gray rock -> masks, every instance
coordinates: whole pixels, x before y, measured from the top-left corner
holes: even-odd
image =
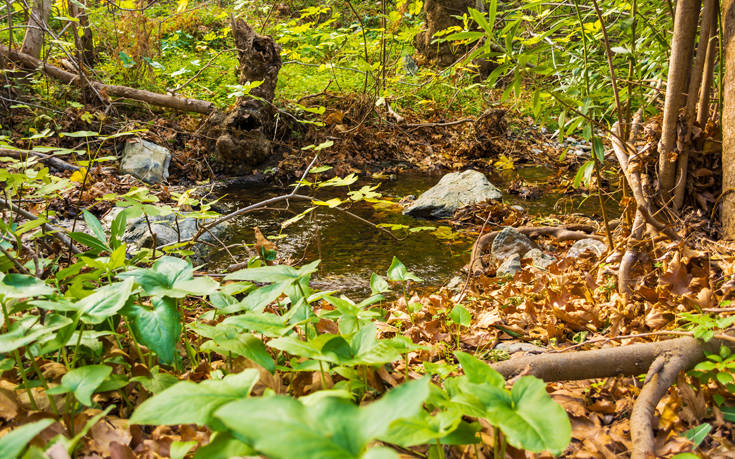
[[[518,254],[513,254],[503,260],[503,261],[496,271],[496,276],[501,277],[510,275],[510,276],[514,275],[521,270],[521,256]]]
[[[588,238],[576,241],[570,248],[567,253],[567,257],[573,258],[577,258],[587,251],[592,251],[597,258],[607,252],[607,245],[603,242],[596,239]]]
[[[156,237],[156,248],[188,239],[195,235],[200,226],[208,220],[189,218],[179,218],[177,224],[175,215],[171,214],[165,216],[149,217],[151,227],[149,231],[147,221],[142,217],[128,223],[123,239],[131,248],[138,249],[153,246],[152,230]],[[214,237],[220,239],[227,230],[228,224],[224,223],[213,228],[200,237],[200,241],[219,245]],[[191,257],[195,264],[202,263],[210,250],[211,246],[204,244],[195,244],[191,251],[195,252]]]
[[[537,354],[538,353],[542,353],[546,351],[545,348],[528,343],[522,342],[500,342],[494,349],[506,352],[510,354],[517,352],[525,352]]]
[[[526,209],[522,206],[518,205],[512,205],[511,208],[515,210],[520,212],[524,212],[525,210]]]
[[[524,256],[527,252],[536,247],[535,243],[526,236],[512,227],[505,227],[495,238],[491,247],[491,255],[496,260],[504,260],[513,255]]]
[[[457,291],[461,289],[462,288],[465,281],[466,280],[459,276],[453,276],[455,277],[451,278],[445,287],[448,290],[453,291]]]
[[[127,141],[124,148],[120,165],[119,170],[121,174],[129,174],[134,176],[147,183],[160,183],[167,179],[169,174],[168,169],[171,159],[171,155],[168,149],[142,139],[137,138]]]
[[[539,248],[534,248],[525,253],[526,254],[522,257],[527,259],[531,259],[531,264],[536,267],[540,269],[545,269],[556,261],[556,258],[550,255],[543,253]]]
[[[473,170],[446,174],[436,185],[425,192],[412,204],[404,210],[404,214],[416,217],[440,219],[452,217],[455,211],[462,207],[490,200],[498,200],[502,198],[502,193],[488,181],[483,173]]]

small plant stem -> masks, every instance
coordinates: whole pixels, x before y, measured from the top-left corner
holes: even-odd
[[[45,390],[48,391],[49,389],[48,383],[41,370],[35,358],[31,355],[30,361],[35,372],[42,384]],[[59,417],[59,412],[58,407],[53,396],[47,393],[47,397],[49,401],[53,411]]]
[[[409,357],[407,352],[404,356],[405,366],[404,372],[405,376],[405,382],[408,382],[409,376]]]
[[[122,317],[125,322],[126,327],[130,334],[130,338],[132,341],[136,349],[140,359],[141,363],[145,365],[146,361],[141,348],[140,347],[136,339],[135,338],[132,328],[129,323],[126,317]]]
[[[33,395],[27,379],[25,371],[19,351],[16,348],[13,353],[18,369],[18,372],[28,395],[31,406],[34,410],[38,410],[38,406]],[[0,302],[4,319],[3,329],[6,333],[9,329],[10,319],[7,308],[6,301]]]
[[[493,455],[494,459],[504,459],[504,457],[500,455],[500,430],[499,428],[495,426],[494,429],[493,453]]]
[[[597,184],[596,188],[600,206],[600,210],[603,218],[603,221],[608,241],[611,251],[614,246],[613,238],[610,230],[608,218],[602,194],[602,189],[600,169],[602,168],[602,165],[594,151],[593,150],[594,162],[594,170],[596,177]]]
[[[83,327],[79,329],[79,333],[77,341],[75,345],[74,351],[72,357],[72,361],[69,369],[73,369],[79,356],[79,351],[81,344],[82,337],[84,329],[84,327]]]
[[[113,322],[111,317],[108,317],[107,320],[108,324],[110,327],[113,333],[113,335],[118,346],[122,351],[123,347]]]
[[[29,400],[31,407],[35,410],[39,409],[31,390],[27,376],[25,372],[25,368],[22,363],[21,357],[19,352],[16,348],[13,352],[18,370],[18,372],[25,387],[27,395],[29,396]]]

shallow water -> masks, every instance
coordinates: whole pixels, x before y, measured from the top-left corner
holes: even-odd
[[[374,272],[384,275],[394,256],[398,257],[409,269],[424,280],[424,286],[439,286],[455,276],[461,267],[468,262],[473,241],[459,234],[454,240],[438,237],[431,231],[408,232],[404,230],[396,233],[405,239],[398,241],[379,230],[342,213],[321,207],[304,219],[281,231],[281,223],[310,206],[304,202],[292,202],[289,211],[266,210],[252,213],[236,220],[228,234],[227,244],[246,243],[251,245],[254,241],[253,227],[257,226],[268,238],[281,234],[285,237],[275,241],[278,247],[278,261],[302,265],[317,258],[322,260],[318,274],[314,276],[314,287],[322,289],[339,290],[358,301],[369,294],[369,277]],[[579,206],[582,197],[572,199],[547,190],[538,200],[525,200],[516,195],[506,193],[505,188],[512,180],[521,178],[528,183],[546,185],[557,180],[554,171],[543,167],[522,167],[508,174],[498,175],[489,178],[504,194],[504,202],[525,207],[531,214],[540,215],[567,212],[580,212],[591,216],[600,213],[597,197],[588,199]],[[362,180],[351,187],[354,191],[366,183],[372,185],[382,182],[378,190],[387,198],[397,201],[410,194],[417,196],[437,183],[442,175],[430,175],[408,172],[388,180]],[[410,227],[447,226],[441,222],[424,220],[401,215],[400,211],[378,210],[366,202],[361,202],[351,206],[350,211],[376,224],[384,223],[406,225]],[[222,201],[233,209],[283,194],[282,189],[261,186],[232,190]],[[208,268],[223,268],[235,262],[227,253],[221,252],[213,257]],[[321,189],[315,194],[322,200],[345,196],[345,189]],[[239,247],[230,250],[237,261],[245,261],[248,255],[246,249]]]

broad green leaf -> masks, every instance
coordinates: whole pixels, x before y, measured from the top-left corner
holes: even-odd
[[[247,398],[258,379],[258,369],[248,369],[240,373],[226,376],[221,380],[207,380],[198,384],[188,381],[182,381],[155,395],[141,404],[132,415],[130,422],[134,424],[163,425],[189,424],[208,425],[211,420],[211,415],[220,407],[230,402]]]
[[[90,295],[77,302],[78,309],[82,314],[81,318],[82,322],[92,324],[99,324],[107,318],[112,316],[124,307],[132,292],[133,283],[133,279],[125,279],[123,282],[111,284],[100,288]]]
[[[160,298],[154,297],[152,301],[153,309],[138,304],[134,304],[124,310],[125,315],[131,319],[131,327],[137,340],[156,353],[161,363],[169,365],[175,361],[177,344],[181,333],[181,323],[176,301],[168,297]]]
[[[62,386],[72,392],[79,402],[86,406],[92,406],[91,396],[102,383],[112,372],[112,368],[105,365],[90,365],[73,369],[64,375],[61,380]]]
[[[487,364],[473,356],[465,352],[457,351],[455,355],[462,367],[466,376],[471,383],[478,384],[486,383],[499,388],[504,388],[505,382],[503,376]]]
[[[7,459],[14,459],[18,457],[29,442],[37,435],[47,427],[53,423],[54,419],[43,419],[39,421],[24,425],[4,435],[0,440],[0,457]]]
[[[256,454],[252,447],[235,438],[229,432],[216,432],[214,437],[208,444],[198,448],[193,459],[229,459],[236,457],[254,456]]]
[[[109,252],[113,250],[105,243],[100,241],[93,236],[86,233],[80,232],[71,232],[67,235],[75,241],[80,243],[92,249],[92,252],[97,253],[107,251]]]
[[[32,276],[20,274],[5,274],[0,272],[0,296],[7,299],[14,298],[28,298],[52,294],[56,290],[47,285],[42,281]]]
[[[183,459],[186,455],[193,447],[197,445],[197,441],[173,441],[170,446],[170,459]]]
[[[271,313],[249,311],[239,315],[229,317],[222,322],[222,325],[230,325],[241,328],[244,330],[260,333],[270,337],[276,337],[281,336],[291,330],[292,326],[286,326],[285,319],[281,316]]]
[[[298,276],[297,272],[293,267],[282,265],[251,268],[236,271],[225,276],[224,280],[244,280],[254,282],[259,282],[276,283],[291,280],[295,280]]]
[[[543,381],[532,376],[523,376],[512,387],[510,400],[503,397],[483,398],[482,393],[478,397],[485,404],[486,412],[485,416],[491,424],[498,426],[506,436],[509,443],[515,447],[535,452],[547,450],[554,454],[560,454],[567,446],[571,440],[571,425],[564,409],[550,398]]]
[[[370,284],[371,292],[373,295],[386,292],[390,290],[390,287],[387,281],[381,276],[373,272],[370,279]]]
[[[72,323],[72,319],[67,317],[56,314],[49,314],[46,318],[44,325],[39,322],[38,317],[30,316],[25,318],[10,325],[8,332],[0,335],[0,354],[5,354],[12,351],[40,340],[41,338],[51,334],[57,330],[62,328]]]
[[[404,264],[397,258],[394,256],[391,264],[387,272],[387,276],[388,280],[395,281],[400,281],[404,282],[410,280],[418,282],[423,282],[423,280],[416,276],[412,273],[408,271]]]
[[[699,446],[704,440],[712,429],[712,425],[708,423],[704,423],[695,427],[684,432],[682,435],[693,443],[695,448]]]
[[[223,313],[233,313],[247,310],[257,312],[261,312],[271,303],[281,296],[287,288],[291,285],[291,281],[287,280],[267,285],[256,289],[252,291],[240,302],[222,309]]]
[[[200,349],[203,351],[214,351],[226,357],[230,353],[248,358],[272,373],[275,371],[275,364],[271,356],[268,352],[263,341],[248,333],[237,332],[233,333],[226,333],[227,330],[223,330],[210,341],[203,344]]]
[[[83,216],[85,221],[87,225],[94,235],[101,243],[106,245],[107,239],[103,228],[101,224],[97,218],[92,214],[85,209],[83,212]]]
[[[470,312],[466,308],[461,305],[457,304],[450,312],[449,316],[452,321],[456,324],[466,327],[470,326],[472,318]]]

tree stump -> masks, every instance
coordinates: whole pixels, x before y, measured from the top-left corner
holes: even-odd
[[[243,85],[254,82],[261,81],[260,85],[250,91],[251,97],[247,95],[239,98],[234,106],[229,112],[222,114],[214,114],[210,120],[210,133],[217,138],[215,150],[219,165],[230,175],[240,175],[250,173],[254,167],[268,159],[272,152],[270,137],[274,129],[274,111],[272,103],[275,93],[278,74],[282,64],[279,47],[271,37],[261,35],[256,32],[242,19],[233,20],[232,30],[239,57],[239,83]]]

